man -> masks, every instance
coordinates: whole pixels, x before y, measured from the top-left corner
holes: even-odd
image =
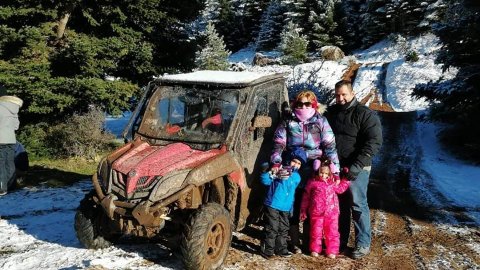
[[[341,167],[349,169],[345,176],[351,181],[349,189],[344,194],[339,195],[340,209],[340,216],[339,223],[341,239],[341,248],[346,249],[349,238],[351,216],[352,214],[355,230],[355,246],[352,256],[355,260],[361,258],[370,253],[371,235],[370,215],[367,198],[367,190],[372,161],[373,156],[379,151],[382,143],[382,133],[380,121],[376,113],[358,102],[356,98],[350,81],[342,80],[335,84],[335,94],[336,104],[329,107],[327,111],[326,116],[335,134],[337,149]]]
[[[15,178],[15,165],[14,161],[15,157],[15,152],[16,140],[15,131],[19,128],[18,112],[23,103],[23,102],[20,98],[13,96],[1,96],[0,99],[0,196],[7,194],[8,186],[14,182]]]

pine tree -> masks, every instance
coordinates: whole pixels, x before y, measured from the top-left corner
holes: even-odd
[[[365,14],[361,15],[360,30],[359,28],[362,44],[364,46],[369,46],[373,44],[386,37],[390,32],[387,26],[387,22],[388,16],[392,16],[386,12],[386,1],[367,1],[366,5],[363,6]]]
[[[238,41],[241,37],[239,26],[239,21],[235,13],[233,3],[231,0],[219,0],[219,5],[218,16],[214,25],[218,32],[218,34],[224,38],[224,41],[228,49],[233,50],[239,49],[240,45]]]
[[[132,95],[138,90],[138,84],[143,84],[166,69],[178,71],[194,65],[195,43],[191,41],[182,29],[185,24],[194,18],[200,7],[199,1],[182,0],[176,1],[170,0],[152,1],[148,0],[128,1],[112,1],[108,0],[86,1],[73,0],[57,1],[42,1],[30,0],[20,1],[4,0],[0,7],[0,84],[4,84],[9,94],[19,95],[25,101],[21,111],[22,124],[60,121],[76,112],[80,113],[88,111],[89,105],[98,105],[111,113],[117,113],[130,108]]]
[[[209,23],[207,26],[205,35],[207,40],[205,47],[198,52],[195,61],[197,68],[207,70],[226,70],[230,67],[227,59],[230,53],[230,52],[226,50],[226,47],[221,37],[217,33],[213,24]]]
[[[293,22],[289,22],[286,26],[284,30],[281,35],[280,51],[283,53],[282,61],[286,64],[293,65],[301,63],[307,59],[307,46],[308,42],[305,36],[299,34],[300,31],[297,27]]]
[[[361,39],[360,30],[361,20],[361,16],[364,11],[365,0],[358,1],[356,0],[346,0],[337,5],[337,10],[338,18],[336,21],[338,24],[337,33],[341,33],[343,41],[343,45],[342,50],[348,53],[355,49],[357,49],[362,46]]]
[[[330,0],[316,1],[310,0],[308,5],[312,8],[309,13],[308,20],[310,28],[309,31],[304,32],[307,36],[310,42],[312,49],[317,50],[323,46],[329,45],[342,46],[342,41],[341,37],[337,33],[337,24],[335,21],[336,12],[334,0]]]
[[[445,69],[454,66],[458,68],[458,72],[453,80],[434,82],[416,86],[412,95],[419,97],[424,97],[431,101],[433,105],[429,115],[430,119],[442,121],[452,124],[452,128],[447,130],[448,138],[453,139],[448,142],[465,148],[475,156],[476,161],[480,161],[480,127],[478,123],[478,115],[480,115],[480,4],[474,0],[448,0],[445,16],[442,23],[435,28],[435,32],[440,38],[444,45],[442,51],[437,60],[444,64]]]
[[[243,24],[245,28],[245,36],[248,42],[255,42],[255,40],[258,36],[261,24],[260,22],[263,12],[267,8],[270,1],[268,0],[244,0],[244,13],[242,17],[243,19]]]
[[[279,0],[272,0],[269,5],[265,11],[262,15],[260,22],[261,26],[258,35],[256,39],[255,46],[256,50],[263,50],[272,49],[276,47],[280,40],[280,35],[282,31],[283,27],[284,15],[285,11],[284,7]]]
[[[337,33],[341,33],[345,45],[344,50],[348,52],[356,48],[369,46],[377,42],[392,33],[397,33],[405,35],[411,35],[420,33],[429,30],[427,22],[436,20],[434,15],[436,10],[443,6],[435,4],[436,0],[408,0],[404,1],[388,0],[346,0],[339,5],[340,9],[336,14],[340,14],[340,18],[336,20],[339,26]]]

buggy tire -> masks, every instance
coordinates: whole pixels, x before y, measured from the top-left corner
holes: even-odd
[[[210,269],[218,269],[221,267],[230,247],[232,236],[232,228],[230,214],[224,207],[216,203],[209,203],[204,205],[191,216],[185,227],[182,237],[181,247],[182,260],[186,269],[199,269],[203,270]]]
[[[99,249],[106,248],[112,245],[112,242],[108,241],[102,234],[101,223],[106,221],[106,215],[100,207],[93,200],[94,192],[90,192],[90,193],[86,195],[84,199],[81,201],[76,213],[75,218],[74,226],[77,237],[83,246],[89,249]]]

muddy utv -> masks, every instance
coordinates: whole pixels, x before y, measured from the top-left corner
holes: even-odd
[[[241,230],[249,222],[257,217],[261,208],[264,189],[259,186],[258,181],[262,163],[267,161],[273,145],[273,134],[280,117],[281,108],[288,100],[284,77],[280,74],[265,75],[247,72],[199,71],[191,73],[163,76],[149,83],[124,132],[124,137],[130,138],[127,143],[104,158],[92,178],[94,188],[81,202],[75,217],[75,228],[78,239],[87,248],[104,248],[115,242],[122,235],[164,239],[179,243],[181,256],[186,269],[215,269],[221,266],[229,249],[233,230]]]

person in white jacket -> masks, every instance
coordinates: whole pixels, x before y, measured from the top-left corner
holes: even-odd
[[[7,190],[9,185],[14,182],[15,178],[15,162],[14,164],[16,139],[15,131],[18,130],[20,123],[18,117],[19,108],[23,105],[23,101],[19,97],[5,95],[0,97],[0,196],[7,194]]]

